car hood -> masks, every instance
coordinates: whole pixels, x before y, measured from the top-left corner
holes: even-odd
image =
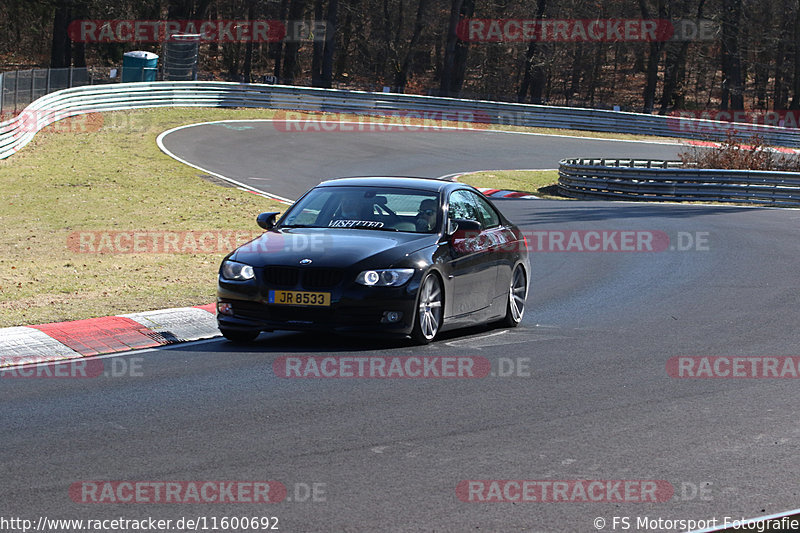
[[[270,265],[291,266],[299,265],[301,260],[311,260],[310,265],[317,267],[348,267],[369,258],[383,254],[384,266],[389,267],[407,255],[437,242],[439,235],[344,228],[288,228],[284,229],[271,230],[237,249],[232,255],[230,259],[257,267]]]

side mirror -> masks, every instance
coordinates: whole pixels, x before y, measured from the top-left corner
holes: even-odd
[[[448,219],[447,236],[453,250],[458,254],[465,254],[477,250],[475,238],[480,234],[481,225],[477,222],[472,220],[460,219]]]
[[[455,219],[448,222],[456,227],[451,235],[455,239],[463,239],[477,236],[481,230],[481,225],[477,221],[464,219]],[[448,230],[450,230],[452,226],[448,225]]]
[[[458,223],[453,220],[448,218],[447,221],[446,232],[445,232],[447,237],[449,238],[453,236],[456,232],[457,231],[459,226]]]
[[[257,224],[262,228],[266,230],[270,230],[275,226],[276,222],[276,217],[281,213],[277,212],[265,212],[257,215]]]

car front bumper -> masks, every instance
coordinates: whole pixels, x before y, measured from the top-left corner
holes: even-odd
[[[239,283],[220,280],[217,302],[230,304],[232,314],[217,313],[218,326],[222,329],[232,330],[265,331],[278,330],[301,331],[330,331],[334,332],[406,336],[413,330],[418,283],[414,280],[401,287],[367,287],[355,284],[326,291],[331,293],[331,305],[326,307],[269,304],[267,295],[271,287],[260,287],[256,290]],[[395,322],[387,320],[387,313],[401,313],[401,317]],[[283,287],[277,290],[289,290]]]

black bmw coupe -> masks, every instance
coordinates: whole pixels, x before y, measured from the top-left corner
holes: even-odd
[[[283,330],[350,332],[386,335],[409,336],[419,343],[430,343],[440,331],[494,321],[511,328],[522,320],[531,272],[526,240],[518,227],[508,221],[478,190],[464,184],[424,178],[384,177],[365,177],[328,180],[308,191],[278,219],[278,212],[261,213],[256,222],[267,232],[229,254],[220,265],[217,297],[217,320],[220,331],[229,340],[243,342],[254,340],[262,331]]]

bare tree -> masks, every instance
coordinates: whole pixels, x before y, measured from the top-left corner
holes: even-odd
[[[525,60],[522,67],[523,73],[523,78],[517,96],[517,101],[524,102],[530,90],[531,96],[531,103],[542,103],[542,93],[544,85],[544,72],[540,60],[536,55],[538,42],[532,39],[528,46],[525,56]],[[537,6],[535,16],[536,23],[540,23],[543,19],[546,6],[546,0],[537,0]]]
[[[722,85],[722,92],[720,108],[724,110],[730,109],[737,110],[744,109],[743,81],[739,49],[739,35],[742,4],[741,0],[722,0],[722,39],[721,62],[723,76]]]
[[[658,40],[654,40],[649,43],[649,51],[646,69],[646,79],[643,94],[643,102],[642,111],[649,114],[654,109],[658,78],[658,74],[661,55],[664,47],[664,43]],[[657,18],[663,20],[667,18],[667,12],[665,0],[656,0],[656,4]],[[647,5],[646,0],[639,0],[640,10],[643,20],[650,20],[653,18],[650,10]]]
[[[71,14],[72,0],[58,0],[55,7],[55,12],[53,20],[52,43],[50,64],[51,68],[61,68],[71,66],[71,42],[68,35],[68,26],[71,20]]]

